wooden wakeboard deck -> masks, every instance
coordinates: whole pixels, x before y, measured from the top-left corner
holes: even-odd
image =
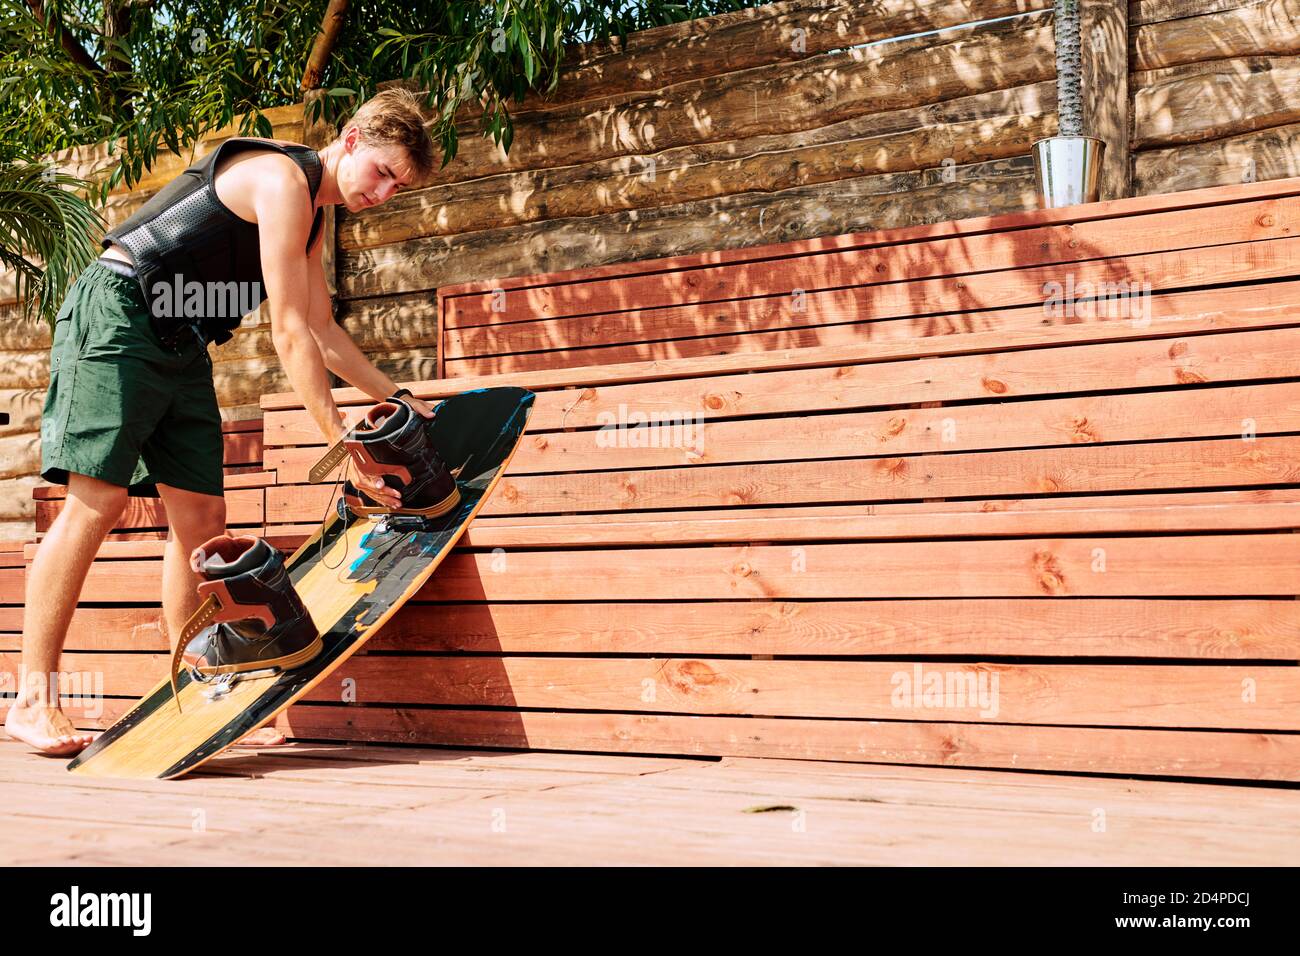
[[[455,510],[415,531],[336,513],[285,562],[288,573],[323,636],[325,648],[311,663],[281,674],[240,679],[227,693],[213,696],[213,683],[193,681],[185,670],[178,680],[179,696],[174,699],[169,679],[164,679],[126,715],[67,766],[72,773],[95,776],[170,778],[190,771],[266,722],[313,688],[357,650],[429,578],[491,494],[520,441],[532,403],[532,393],[522,388],[469,391],[439,403],[433,428],[434,443],[457,478],[462,501]]]

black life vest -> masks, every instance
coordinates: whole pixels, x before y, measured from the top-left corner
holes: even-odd
[[[253,149],[271,149],[289,156],[305,172],[313,204],[322,178],[322,163],[315,150],[300,144],[283,145],[263,139],[239,137],[225,140],[217,148],[166,184],[131,216],[105,234],[100,244],[105,248],[116,242],[130,252],[145,301],[157,316],[159,305],[171,313],[171,302],[157,302],[161,295],[173,296],[172,290],[195,281],[210,289],[212,284],[235,283],[239,294],[210,296],[198,323],[206,338],[219,344],[228,341],[244,315],[256,309],[266,298],[260,257],[259,224],[244,221],[219,200],[214,186],[214,171],[220,158]],[[316,210],[307,244],[309,250],[321,226],[323,209]]]

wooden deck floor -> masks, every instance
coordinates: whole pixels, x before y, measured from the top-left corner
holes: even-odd
[[[37,865],[417,864],[440,865],[723,865],[1286,864],[1300,858],[1300,789],[748,758],[707,759],[299,744],[223,755],[189,778],[168,782],[72,779],[63,762],[34,756],[16,741],[0,740],[0,864]]]

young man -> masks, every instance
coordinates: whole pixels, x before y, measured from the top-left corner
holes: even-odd
[[[399,88],[384,91],[363,104],[335,140],[318,153],[300,144],[257,138],[231,138],[169,183],[101,241],[107,251],[77,278],[57,316],[51,355],[51,380],[42,417],[42,476],[68,486],[65,507],[49,529],[27,574],[21,680],[4,729],[42,753],[66,758],[92,742],[58,707],[57,670],[66,632],[91,563],[126,503],[129,490],[162,496],[170,528],[162,565],[163,619],[172,646],[198,603],[190,551],[225,531],[220,421],[207,344],[226,341],[242,316],[268,298],[273,342],[291,385],[330,445],[343,436],[343,418],[331,397],[327,369],[380,402],[399,387],[370,362],[333,318],[321,260],[321,207],[340,203],[352,212],[383,203],[402,187],[426,177],[434,169],[434,150],[414,95]],[[357,481],[376,501],[398,507],[401,497],[380,478],[362,476]],[[247,741],[273,744],[284,740],[271,730]],[[428,419],[431,406],[409,397],[406,402]]]

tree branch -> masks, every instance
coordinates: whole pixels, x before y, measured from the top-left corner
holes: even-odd
[[[102,81],[107,79],[107,73],[89,54],[78,41],[51,18],[46,15],[42,0],[25,0],[34,15],[46,28],[51,37],[60,41],[64,50],[75,63],[95,75]]]
[[[325,65],[345,21],[345,16],[348,6],[348,0],[330,0],[312,49],[301,82],[300,89],[304,92],[318,87]]]
[[[130,119],[134,118],[134,109],[129,100],[117,93],[120,88],[119,82],[133,72],[133,65],[127,57],[120,54],[116,47],[106,44],[108,70],[116,82],[112,86],[116,101],[125,118]],[[104,32],[106,38],[119,39],[129,35],[132,21],[132,7],[130,3],[111,0],[105,0],[105,25]]]

